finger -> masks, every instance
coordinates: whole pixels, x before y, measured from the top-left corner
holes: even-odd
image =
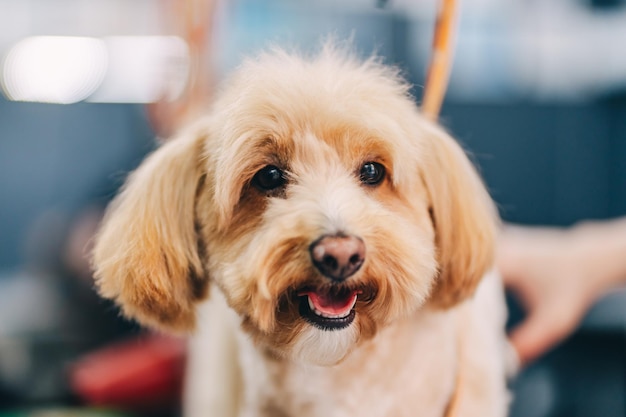
[[[521,363],[525,365],[533,361],[553,347],[567,336],[571,330],[570,320],[560,320],[556,317],[546,312],[538,311],[532,313],[524,322],[514,329],[510,336],[510,340],[518,353]]]

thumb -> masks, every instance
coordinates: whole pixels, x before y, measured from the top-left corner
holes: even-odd
[[[533,361],[543,354],[567,336],[573,328],[572,321],[563,317],[563,314],[552,314],[553,312],[540,309],[534,311],[517,327],[512,332],[510,336],[510,340],[518,354],[521,362],[525,365]]]

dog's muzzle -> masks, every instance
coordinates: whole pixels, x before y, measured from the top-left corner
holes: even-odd
[[[359,270],[365,261],[365,245],[361,238],[340,234],[323,236],[311,244],[309,250],[312,263],[327,282],[322,285],[302,288],[296,293],[300,299],[299,306],[299,314],[310,323],[324,330],[335,330],[342,329],[350,325],[354,320],[356,313],[354,308],[358,298],[364,291],[345,284],[345,281]]]

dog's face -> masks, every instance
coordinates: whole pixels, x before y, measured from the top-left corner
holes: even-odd
[[[344,358],[358,343],[372,337],[380,328],[425,306],[450,307],[468,297],[493,259],[494,214],[488,195],[460,147],[441,130],[424,119],[407,94],[407,87],[392,70],[372,60],[362,63],[330,49],[309,61],[279,52],[245,63],[221,94],[209,116],[152,154],[132,176],[107,213],[93,254],[97,281],[103,295],[117,300],[126,314],[147,324],[177,330],[193,328],[195,303],[206,296],[209,281],[215,283],[257,343],[273,353],[309,363],[334,364]]]

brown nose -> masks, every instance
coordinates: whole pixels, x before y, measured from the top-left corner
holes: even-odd
[[[363,263],[365,258],[365,246],[363,242],[360,238],[354,236],[332,235],[328,235],[322,237],[313,243],[309,249],[311,258],[314,265],[323,275],[336,281],[342,281],[349,277],[359,270]]]

